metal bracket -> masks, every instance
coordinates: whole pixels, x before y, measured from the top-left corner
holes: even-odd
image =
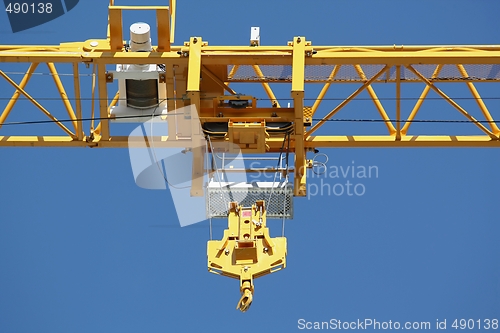
[[[106,75],[106,83],[112,83],[114,79],[114,75],[113,72],[107,72]]]

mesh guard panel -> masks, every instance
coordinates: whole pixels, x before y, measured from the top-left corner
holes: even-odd
[[[275,183],[269,182],[241,183],[228,185],[227,183],[210,182],[207,188],[207,218],[227,218],[228,214],[228,206],[229,202],[236,201],[241,205],[245,207],[251,207],[258,200],[264,200],[267,213],[267,218],[274,219],[280,219],[284,218],[289,219],[293,219],[293,189],[291,184],[285,183]]]
[[[420,64],[411,65],[425,77],[436,81],[500,81],[500,65],[496,64],[463,64],[469,76],[464,78],[460,73],[455,65],[444,65],[438,77],[432,79],[432,75],[438,65]],[[292,65],[260,65],[259,67],[262,72],[263,76],[257,76],[252,66],[248,65],[240,65],[237,70],[227,81],[244,82],[291,82],[292,78]],[[334,79],[328,78],[334,69],[334,65],[306,65],[304,69],[304,82],[364,82],[359,76],[353,65],[342,65]],[[368,80],[382,69],[385,65],[375,64],[363,64],[361,67]],[[393,65],[387,74],[381,76],[374,82],[394,82],[396,79],[396,69]],[[405,67],[401,67],[401,80],[417,82],[421,80]],[[228,65],[228,71],[232,71],[233,65]]]

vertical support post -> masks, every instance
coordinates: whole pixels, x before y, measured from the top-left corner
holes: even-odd
[[[98,63],[98,72],[97,74],[98,78],[99,100],[99,117],[101,118],[100,125],[100,130],[101,140],[109,141],[110,137],[109,125],[108,104],[107,88],[106,75],[106,67],[105,63]]]
[[[169,10],[170,18],[169,16],[170,28],[170,43],[174,43],[175,41],[175,33],[176,5],[176,0],[170,0],[169,3]]]
[[[166,65],[166,78],[167,102],[167,112],[171,114],[167,116],[168,128],[168,140],[176,140],[177,136],[176,123],[178,118],[176,114],[175,99],[174,76],[173,65]]]
[[[170,8],[166,9],[162,8],[160,9],[156,9],[156,15],[158,31],[158,45],[157,52],[170,52],[171,48],[170,47],[171,40],[170,42]]]
[[[202,147],[204,146],[199,117],[200,105],[200,87],[201,65],[201,57],[202,39],[199,37],[191,37],[189,47],[188,73],[187,82],[187,94],[190,100],[191,105],[194,105],[195,109],[191,108],[191,135],[193,160],[192,169],[192,183],[190,192],[191,196],[203,196],[204,149]],[[186,113],[188,108],[186,108]]]
[[[177,97],[175,101],[175,108],[179,109],[187,105],[187,101],[183,98],[187,95],[187,72],[188,70],[187,65],[179,65],[178,67],[174,67],[175,87],[175,96]],[[184,112],[184,115],[177,116],[177,133],[178,137],[188,138],[191,137],[191,132],[190,115]]]
[[[81,92],[79,74],[78,63],[73,63],[74,90],[75,94],[75,103],[77,123],[76,133],[79,141],[83,140],[83,136],[84,134],[83,130],[82,113],[81,96]]]
[[[122,12],[121,8],[117,8],[114,6],[109,6],[109,31],[110,47],[112,52],[118,52],[122,50],[123,46],[123,42],[122,19]]]
[[[294,101],[294,122],[295,130],[294,134],[295,144],[295,159],[294,194],[296,196],[306,196],[306,179],[305,160],[306,156],[304,146],[304,125],[303,121],[304,101],[304,82],[305,60],[305,50],[306,42],[305,37],[295,37],[293,42],[292,73],[292,83],[291,96]]]
[[[397,64],[396,69],[396,140],[399,141],[401,140],[401,66]]]

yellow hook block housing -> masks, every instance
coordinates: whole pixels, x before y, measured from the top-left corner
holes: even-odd
[[[240,291],[242,296],[237,308],[244,312],[249,308],[252,301],[254,289],[253,279],[278,271],[286,267],[286,237],[271,238],[266,223],[266,211],[263,199],[259,200],[251,207],[242,207],[236,202],[229,203],[228,229],[224,230],[223,240],[212,240],[207,243],[208,266],[209,272],[234,278],[240,279]]]

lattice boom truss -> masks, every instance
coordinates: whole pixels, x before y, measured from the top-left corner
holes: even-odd
[[[301,67],[292,65],[295,46],[277,47],[208,47],[199,37],[190,39],[199,41],[200,56],[195,59],[190,51],[196,48],[188,42],[182,47],[171,47],[171,52],[134,53],[122,51],[110,52],[110,40],[96,40],[48,46],[0,46],[0,76],[4,79],[2,99],[4,106],[0,115],[0,129],[10,114],[16,111],[17,100],[28,100],[63,131],[62,136],[48,129],[46,135],[4,135],[0,132],[0,146],[56,146],[127,147],[128,137],[115,135],[109,120],[109,109],[117,103],[120,95],[108,93],[110,85],[106,81],[106,71],[114,68],[116,63],[157,63],[166,65],[167,83],[176,79],[177,91],[169,87],[167,94],[171,109],[191,103],[199,104],[204,121],[209,121],[210,112],[205,112],[204,98],[219,94],[236,93],[229,85],[237,82],[255,83],[264,86],[267,98],[278,102],[270,83],[281,82],[291,84],[293,92],[303,92],[309,83],[324,83],[321,92],[309,107],[304,107],[301,97],[293,96],[292,111],[279,105],[275,110],[284,120],[315,118],[307,121],[301,138],[303,148],[338,147],[374,147],[481,146],[485,147],[498,146],[499,131],[487,106],[475,86],[476,82],[492,84],[500,81],[500,47],[427,47],[374,49],[347,47],[314,47],[307,43]],[[354,135],[350,136],[312,135],[326,120],[335,119],[337,113],[362,92],[368,92],[388,130],[385,136]],[[463,117],[480,130],[479,135],[407,135],[408,128],[416,116],[423,101],[432,90],[454,107]],[[374,83],[393,82],[396,86],[394,98],[398,107],[398,93],[403,83],[416,82],[424,83],[425,87],[409,117],[389,117],[375,91]],[[25,88],[33,76],[44,70],[42,64],[48,67],[46,79],[53,81],[60,94],[66,113],[42,106],[47,103]],[[482,117],[474,117],[456,100],[449,97],[439,85],[466,84],[482,113]],[[361,85],[329,112],[317,112],[331,84],[356,83]],[[92,89],[92,96],[82,96],[81,82],[82,70],[80,64],[88,65],[93,76]],[[11,72],[16,63],[28,63],[20,81]],[[85,131],[79,118],[102,118]],[[71,66],[71,81],[57,71],[56,66]],[[281,139],[269,138],[267,143],[272,151],[278,151]],[[96,113],[81,105],[81,99],[90,99]],[[258,108],[244,115],[265,118]],[[296,150],[298,136],[291,138],[291,150]],[[190,78],[201,76],[206,84]],[[72,120],[69,122],[58,122],[59,118]],[[237,114],[229,116],[237,121]],[[89,47],[93,41],[98,47]],[[13,94],[7,94],[9,85]],[[351,118],[345,112],[342,118]],[[199,101],[192,95],[200,95]]]
[[[199,130],[199,122],[245,122],[278,121],[293,123],[294,129],[288,149],[295,154],[295,195],[305,195],[305,182],[306,152],[320,147],[500,147],[500,130],[476,86],[477,82],[495,84],[500,80],[500,46],[391,46],[383,47],[315,46],[303,37],[296,37],[285,46],[210,46],[199,37],[192,37],[181,46],[173,46],[173,28],[164,22],[172,19],[170,7],[124,7],[110,6],[108,38],[44,46],[20,45],[0,45],[0,85],[4,106],[0,108],[0,146],[103,147],[127,147],[135,141],[117,133],[110,117],[110,108],[116,104],[120,97],[116,92],[116,84],[106,71],[115,69],[116,64],[160,64],[159,80],[166,83],[168,111],[172,111],[186,105],[194,104],[199,113],[184,117],[168,117],[169,136],[155,138],[156,146],[189,147],[186,137],[197,143],[204,138]],[[416,117],[423,102],[431,92],[449,104],[474,131],[463,134],[443,133],[439,135],[423,135],[410,128]],[[384,123],[385,134],[340,135],[324,125],[329,121],[337,119],[340,111],[362,93],[367,94],[372,101],[380,120]],[[122,9],[156,9],[158,25],[158,46],[154,46],[152,52],[125,52],[121,14]],[[252,83],[262,86],[273,107],[253,107],[242,110],[226,110],[223,115],[216,114],[213,99],[223,95],[236,95],[233,84]],[[26,107],[15,107],[20,99],[27,100],[52,121],[57,132],[46,127],[46,134],[11,135],[13,126],[5,133],[8,116],[20,109],[26,113]],[[46,65],[64,108],[45,107],[46,102],[26,87],[41,63]],[[331,109],[319,111],[331,84],[349,83],[353,91]],[[401,102],[401,85],[419,81],[424,87],[412,108],[403,117]],[[461,101],[447,95],[445,85],[461,85],[466,86],[477,112],[461,105]],[[387,112],[373,85],[388,81],[393,87],[393,112]],[[290,106],[281,105],[271,86],[276,81],[290,84]],[[304,106],[305,88],[318,83],[323,85],[310,106]],[[269,136],[264,143],[269,152],[279,152],[282,145],[282,138]],[[15,80],[11,70],[24,62],[26,66],[21,80]],[[84,64],[89,69],[91,80],[82,87],[81,74]],[[70,80],[65,82],[56,67],[70,68]],[[203,158],[196,158],[194,173],[201,173]],[[89,129],[85,129],[81,120],[91,118]],[[341,118],[356,118],[344,111]],[[83,99],[89,99],[91,104],[81,104]],[[9,86],[13,94],[7,94]],[[90,92],[87,96],[82,88]]]

